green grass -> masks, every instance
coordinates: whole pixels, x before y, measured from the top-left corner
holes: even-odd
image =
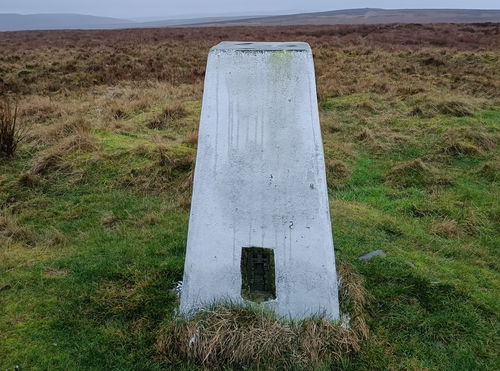
[[[484,176],[480,170],[485,162],[498,162],[498,147],[472,156],[442,153],[446,131],[453,127],[469,128],[495,138],[499,134],[500,107],[478,108],[472,116],[458,117],[437,112],[429,118],[408,115],[414,107],[399,99],[385,99],[371,94],[356,94],[327,100],[321,103],[326,158],[340,160],[350,170],[341,181],[333,186],[336,174],[329,173],[331,209],[337,255],[355,266],[365,279],[370,296],[369,311],[371,334],[361,353],[337,367],[348,370],[401,369],[466,370],[498,370],[499,279],[498,264],[499,228],[498,183]],[[143,125],[150,117],[141,112],[121,120],[132,129],[127,134],[103,128],[94,130],[93,135],[101,146],[97,154],[77,152],[66,155],[65,161],[72,166],[40,177],[35,185],[27,186],[18,181],[37,151],[22,149],[16,160],[0,162],[0,201],[4,214],[20,226],[28,229],[34,244],[0,234],[0,367],[11,370],[17,365],[26,370],[152,370],[174,368],[159,362],[154,346],[160,327],[173,318],[178,304],[173,287],[182,277],[188,218],[187,210],[178,206],[179,194],[168,186],[156,192],[136,186],[124,186],[122,182],[132,172],[157,166],[157,156],[150,136],[157,134]],[[181,137],[194,128],[199,112],[199,102],[188,102],[189,116],[183,119],[187,127],[166,133],[160,131],[169,152],[180,156],[193,154],[194,149],[182,143]],[[414,179],[422,173],[402,172],[389,182],[388,175],[396,167],[419,158],[433,171],[424,174],[429,181]],[[364,263],[356,258],[375,249],[383,249],[387,254]],[[448,232],[435,227],[446,221],[453,221],[454,230]],[[182,180],[187,169],[181,169],[173,174]],[[433,182],[435,177],[447,177],[447,183]],[[359,136],[364,129],[369,129],[373,137]],[[146,154],[134,151],[140,144],[145,147]],[[175,368],[197,368],[183,363]],[[64,235],[64,240],[54,240],[57,233]]]

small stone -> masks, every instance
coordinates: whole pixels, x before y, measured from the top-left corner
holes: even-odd
[[[374,257],[377,256],[381,255],[381,256],[385,255],[385,252],[382,250],[375,250],[359,257],[358,259],[364,261],[369,260]]]
[[[416,268],[416,265],[411,261],[406,261],[406,264],[413,268]]]

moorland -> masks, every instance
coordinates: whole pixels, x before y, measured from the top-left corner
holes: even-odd
[[[213,368],[217,367],[334,368],[349,370],[495,370],[498,366],[500,208],[499,204],[500,66],[500,24],[466,24],[178,28],[99,31],[37,31],[0,33],[0,83],[3,118],[18,107],[17,122],[22,139],[13,153],[0,153],[0,368],[35,370],[144,370]],[[178,302],[174,287],[182,278],[192,178],[206,59],[209,48],[222,40],[261,41],[305,41],[311,44],[315,59],[320,112],[334,236],[339,265],[356,276],[357,287],[363,292],[363,317],[369,331],[358,348],[340,356],[324,354],[313,359],[291,362],[272,354],[240,353],[237,358],[221,351],[205,358],[165,350]],[[380,248],[386,254],[364,262],[357,259],[360,255]]]

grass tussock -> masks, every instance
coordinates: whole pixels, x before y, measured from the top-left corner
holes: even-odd
[[[380,134],[376,134],[374,131],[367,127],[364,127],[362,131],[356,136],[356,140],[360,142],[367,147],[373,149],[376,153],[384,152],[387,148],[386,144],[380,140]]]
[[[26,138],[27,142],[40,146],[55,144],[61,141],[63,139],[75,135],[85,136],[90,134],[91,130],[91,124],[86,120],[80,117],[73,119],[66,119],[51,125],[39,127],[29,133]]]
[[[329,185],[337,189],[338,189],[345,185],[352,175],[352,171],[347,164],[340,160],[336,160],[331,158],[328,158],[325,163],[326,169]]]
[[[488,161],[482,165],[478,171],[478,174],[488,181],[496,182],[500,180],[500,165],[499,161]]]
[[[57,229],[54,228],[51,232],[49,238],[49,245],[54,247],[56,246],[60,247],[65,245],[67,243],[68,239],[67,235],[61,231]]]
[[[341,311],[348,314],[353,319],[363,320],[365,313],[365,308],[370,298],[369,294],[366,290],[363,277],[356,271],[352,265],[345,261],[340,260],[337,264],[337,271],[339,279],[340,299]],[[365,324],[357,327],[362,333],[365,338],[368,334],[368,329]]]
[[[33,174],[28,171],[27,172],[23,172],[19,177],[18,182],[20,185],[25,187],[32,188],[37,186],[41,184],[41,177],[38,175]]]
[[[441,175],[437,169],[418,158],[413,160],[400,164],[392,168],[386,175],[386,181],[390,184],[401,187],[423,187],[448,184],[451,182],[447,178]]]
[[[452,100],[448,101],[439,102],[436,107],[438,112],[442,114],[454,116],[456,117],[471,116],[473,115],[474,111],[471,105],[466,102],[462,101],[455,101]]]
[[[160,114],[156,116],[156,118],[148,122],[146,126],[150,129],[154,129],[158,130],[166,128],[177,121],[187,116],[188,113],[184,106],[180,103],[174,103],[176,104],[167,105]]]
[[[146,214],[138,221],[139,226],[140,225],[145,225],[150,226],[157,225],[160,221],[160,217],[159,213],[155,212],[151,212]]]
[[[153,164],[146,168],[134,169],[120,182],[120,186],[131,187],[144,192],[162,193],[167,190],[176,190],[179,200],[183,199],[183,196],[190,197],[194,171],[194,153],[191,151],[177,151],[159,144],[156,149],[156,159]]]
[[[360,141],[372,143],[375,143],[376,141],[376,137],[372,130],[369,130],[371,129],[365,127],[357,136],[356,139],[358,139]]]
[[[482,155],[486,150],[486,152],[494,150],[496,145],[497,139],[495,135],[483,132],[484,131],[477,131],[467,128],[453,128],[446,131],[443,137],[443,141],[444,143],[441,151],[449,155],[460,156],[469,156]]]
[[[101,218],[101,224],[106,227],[111,227],[117,223],[118,222],[118,218],[116,216],[113,212],[106,212]]]
[[[63,278],[67,276],[70,273],[69,270],[65,269],[51,269],[46,272],[45,271],[45,276],[52,278]]]
[[[182,142],[193,147],[196,147],[198,142],[198,134],[196,131],[192,131],[194,132],[189,133],[187,137]]]
[[[52,118],[60,118],[62,111],[56,102],[50,97],[44,96],[34,95],[26,97],[23,101],[23,104],[19,112],[21,118],[25,121],[30,122],[34,124],[44,122]]]
[[[32,246],[35,244],[34,235],[31,229],[25,226],[21,226],[18,222],[14,215],[5,211],[0,211],[0,242],[3,240],[16,242]]]
[[[430,92],[428,93],[419,93],[413,96],[408,96],[405,100],[412,108],[410,112],[410,116],[417,116],[423,118],[431,118],[440,115],[446,115],[454,117],[459,117],[472,116],[477,108],[482,105],[482,100],[474,100],[472,103],[467,99],[460,96],[448,96],[443,98],[435,92]]]
[[[88,152],[97,150],[99,147],[90,132],[90,129],[83,129],[83,126],[79,126],[77,130],[72,135],[65,137],[58,142],[39,154],[33,161],[28,174],[35,175],[44,175],[51,171],[61,170],[71,165],[64,162],[64,158],[69,154],[77,152],[77,151]],[[71,126],[67,129],[70,133],[73,127]]]
[[[205,367],[221,369],[248,366],[268,368],[278,367],[283,368],[300,366],[306,368],[314,368],[321,364],[333,365],[355,353],[360,351],[362,342],[368,337],[368,329],[363,317],[366,303],[366,294],[361,277],[353,271],[352,266],[340,264],[339,273],[341,277],[341,299],[345,317],[342,322],[333,322],[321,317],[292,322],[277,318],[270,312],[259,307],[247,306],[230,306],[218,305],[204,311],[189,319],[178,319],[169,323],[160,330],[156,344],[158,356],[163,362],[170,364],[186,360]]]
[[[435,234],[443,237],[450,238],[455,238],[459,237],[460,233],[460,229],[457,222],[453,220],[444,220],[446,221],[439,222],[433,225],[432,226],[431,231]]]

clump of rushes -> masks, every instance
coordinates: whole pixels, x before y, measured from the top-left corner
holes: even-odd
[[[0,156],[9,158],[14,156],[19,144],[23,138],[24,132],[23,128],[19,124],[17,119],[18,117],[18,104],[17,99],[12,100],[8,95],[4,95],[0,101]]]
[[[170,364],[186,360],[204,367],[220,369],[250,366],[258,368],[281,368],[286,369],[295,367],[314,368],[322,364],[335,365],[360,350],[363,342],[368,336],[368,328],[363,318],[366,301],[366,295],[361,277],[348,265],[339,264],[339,273],[342,278],[340,295],[344,317],[342,321],[333,322],[321,317],[298,321],[287,321],[276,318],[271,312],[251,306],[217,305],[189,319],[178,319],[168,323],[160,330],[156,345],[158,356],[163,362]]]

